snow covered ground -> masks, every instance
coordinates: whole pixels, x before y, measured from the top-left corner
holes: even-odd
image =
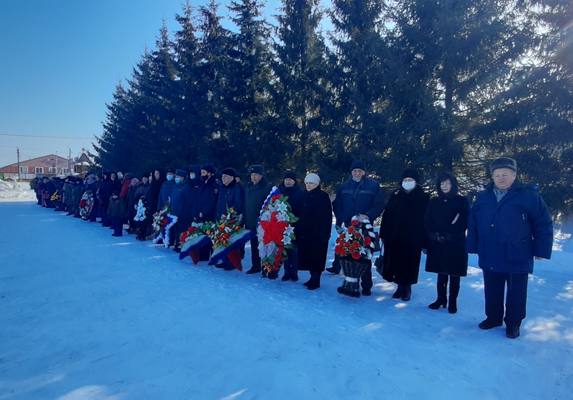
[[[29,183],[25,182],[16,182],[9,180],[5,181],[0,179],[0,202],[4,202],[8,201],[12,202],[17,201],[35,201],[36,199],[35,193],[31,189]]]
[[[528,314],[519,340],[506,339],[504,328],[482,331],[476,326],[483,317],[483,288],[481,272],[473,266],[462,284],[458,315],[426,308],[435,296],[434,275],[422,272],[409,303],[390,299],[395,286],[383,282],[376,273],[373,297],[353,299],[335,293],[342,277],[325,274],[321,289],[310,293],[300,283],[263,280],[259,277],[179,261],[174,252],[136,241],[133,237],[113,238],[109,229],[27,203],[3,203],[0,210],[0,399],[114,400],[119,399],[511,399],[567,399],[573,391],[573,250],[565,233],[551,261],[538,263],[530,282]]]

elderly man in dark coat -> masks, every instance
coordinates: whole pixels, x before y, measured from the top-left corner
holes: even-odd
[[[252,165],[249,169],[250,177],[250,181],[245,190],[245,206],[244,219],[246,228],[256,233],[260,211],[267,196],[269,195],[271,188],[264,176],[264,169],[262,165]],[[251,268],[245,273],[252,274],[261,272],[261,261],[258,248],[258,239],[256,235],[250,240],[251,250],[251,259],[252,263]]]
[[[401,186],[391,196],[384,210],[380,231],[384,243],[383,276],[385,280],[396,283],[398,287],[392,298],[399,298],[404,301],[409,301],[411,297],[411,285],[416,284],[418,280],[420,259],[422,249],[426,247],[427,239],[424,227],[424,218],[429,198],[419,184],[420,177],[417,171],[412,169],[406,169],[402,175]]]
[[[372,222],[379,217],[384,207],[384,194],[378,182],[373,179],[366,177],[365,166],[361,161],[354,161],[351,166],[351,178],[338,188],[335,199],[333,203],[333,209],[336,219],[336,226],[344,225],[349,227],[352,217],[359,215],[367,216]],[[372,286],[372,275],[371,268],[367,268],[361,279],[362,293],[365,295],[370,295]],[[337,275],[340,271],[341,267],[336,256],[333,265],[326,270]]]
[[[470,213],[467,243],[469,252],[478,254],[480,267],[483,271],[486,319],[479,324],[480,329],[489,329],[506,324],[506,337],[517,338],[520,333],[520,325],[526,314],[526,303],[528,274],[533,272],[534,259],[549,259],[551,255],[553,236],[553,227],[551,218],[545,203],[534,187],[522,184],[516,181],[517,167],[515,160],[507,157],[501,157],[494,161],[490,166],[493,183],[478,195]],[[505,298],[505,319],[504,316],[504,296]]]

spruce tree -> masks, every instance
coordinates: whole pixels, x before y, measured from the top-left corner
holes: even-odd
[[[329,100],[327,74],[325,67],[327,50],[322,37],[318,32],[321,15],[318,9],[319,0],[283,0],[281,13],[278,17],[277,41],[274,47],[276,54],[274,69],[276,76],[274,92],[275,118],[277,129],[285,139],[284,154],[288,154],[284,161],[284,168],[290,168],[302,173],[317,165],[320,157],[320,143],[326,136],[323,113]]]

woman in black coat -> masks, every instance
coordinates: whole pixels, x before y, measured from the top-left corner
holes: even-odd
[[[297,239],[299,254],[299,269],[310,269],[311,279],[304,284],[310,291],[320,287],[320,277],[325,267],[332,223],[332,208],[330,199],[327,193],[321,190],[320,185],[320,177],[316,174],[312,173],[305,176],[305,181],[306,191],[303,197],[302,207],[298,224],[299,237]]]
[[[150,187],[147,193],[147,202],[149,209],[150,216],[151,215],[155,214],[157,210],[157,206],[159,195],[164,180],[161,170],[155,169],[152,174],[150,180]]]
[[[296,174],[291,171],[287,171],[282,182],[278,187],[280,192],[286,196],[292,212],[296,218],[300,219],[301,212],[303,204],[303,200],[305,192],[297,183]],[[284,269],[284,276],[282,277],[282,281],[286,281],[290,280],[294,281],[298,281],[298,259],[297,240],[300,235],[300,225],[295,221],[294,226],[295,239],[291,249],[287,249],[287,256],[283,263]]]
[[[411,297],[411,285],[417,283],[422,249],[426,247],[426,235],[424,227],[424,219],[429,197],[418,184],[419,178],[417,171],[408,168],[402,175],[401,187],[392,194],[383,212],[380,233],[384,244],[383,277],[387,281],[397,283],[398,287],[392,297],[408,301]]]
[[[466,240],[465,233],[467,228],[469,208],[468,200],[458,194],[458,187],[456,178],[451,173],[442,173],[437,177],[436,188],[438,195],[430,200],[425,217],[425,227],[429,239],[426,263],[426,271],[438,273],[437,288],[437,300],[428,307],[432,309],[438,309],[447,305],[450,313],[457,313],[457,298],[460,286],[460,277],[467,275],[467,265],[468,257],[466,249]],[[449,295],[449,304],[446,294],[448,277],[450,282]]]

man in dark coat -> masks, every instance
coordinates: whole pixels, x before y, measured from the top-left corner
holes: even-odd
[[[299,219],[300,219],[304,203],[305,192],[297,183],[296,174],[291,171],[287,171],[284,176],[283,181],[279,186],[280,192],[287,196],[292,213]],[[291,249],[287,250],[287,257],[284,262],[284,275],[281,281],[286,281],[290,280],[294,281],[298,281],[298,260],[297,239],[300,235],[300,226],[297,221],[294,225],[295,236],[295,240]]]
[[[150,177],[151,181],[150,182],[150,187],[146,197],[147,203],[149,210],[150,215],[154,215],[157,210],[158,212],[157,207],[161,188],[164,181],[162,173],[159,169],[155,169]]]
[[[221,183],[218,194],[216,206],[216,220],[220,219],[223,214],[225,214],[228,208],[233,208],[237,213],[242,215],[244,212],[244,199],[242,191],[235,179],[237,175],[236,169],[230,168],[224,168],[221,173]]]
[[[163,210],[166,205],[170,204],[171,193],[173,189],[175,184],[174,180],[175,176],[174,170],[172,168],[168,168],[166,172],[166,180],[162,183],[157,202],[157,206],[156,208],[158,211]]]
[[[426,271],[438,273],[437,284],[437,300],[428,306],[432,309],[438,309],[447,305],[450,313],[457,313],[457,298],[460,287],[460,277],[466,276],[468,257],[466,247],[466,239],[465,235],[469,211],[469,204],[466,198],[458,194],[457,178],[449,173],[442,173],[437,176],[436,187],[437,196],[430,200],[425,216],[425,224],[428,240],[426,263]],[[449,301],[447,294],[448,279],[450,284],[449,291]]]
[[[504,320],[506,325],[506,336],[510,338],[518,338],[521,323],[526,315],[526,303],[528,274],[533,272],[534,259],[550,259],[552,250],[553,232],[552,221],[545,202],[534,188],[520,183],[516,181],[517,167],[515,160],[503,156],[494,161],[490,167],[493,182],[483,191],[478,194],[470,214],[467,243],[469,252],[479,254],[479,267],[483,270],[486,319],[479,324],[480,329],[490,329],[501,325]],[[504,296],[505,298],[505,319],[504,316]]]
[[[408,168],[402,175],[401,187],[392,194],[384,210],[380,231],[384,243],[383,276],[385,280],[397,283],[398,287],[392,298],[399,298],[404,301],[409,301],[411,297],[411,285],[417,283],[422,249],[427,247],[427,239],[424,224],[424,219],[429,198],[418,183],[420,179],[417,171]]]
[[[306,191],[303,197],[303,202],[301,212],[301,217],[299,223],[297,243],[299,247],[299,269],[309,269],[311,278],[304,285],[310,290],[314,290],[320,287],[320,277],[325,268],[332,223],[332,207],[330,199],[327,193],[320,188],[320,177],[314,173],[309,173],[304,179]]]
[[[216,171],[215,166],[208,164],[202,166],[200,171],[201,177],[201,182],[198,188],[198,204],[194,214],[194,219],[200,222],[216,220],[216,212],[217,200],[219,188],[219,184],[215,176]]]
[[[101,222],[103,226],[110,226],[110,222],[107,213],[109,201],[114,185],[110,178],[110,173],[105,170],[102,174],[102,179],[98,190],[97,195],[99,201]],[[117,187],[114,188],[117,189]]]
[[[379,217],[384,207],[384,194],[378,182],[370,178],[366,177],[365,167],[363,163],[359,161],[355,161],[351,166],[351,178],[338,188],[335,199],[333,203],[333,209],[336,219],[336,224],[339,228],[342,224],[349,227],[352,217],[357,216],[367,216],[372,223]],[[362,294],[366,295],[370,295],[372,286],[372,269],[368,267],[361,277]],[[335,274],[340,273],[341,267],[336,256],[333,265],[326,270]]]
[[[180,234],[186,230],[191,225],[192,219],[193,202],[194,202],[190,186],[186,182],[187,171],[178,168],[175,173],[175,184],[171,193],[171,214],[177,216],[177,222],[171,227],[170,236],[170,245],[174,246],[177,251],[180,245],[179,240]]]
[[[256,232],[261,208],[267,196],[269,195],[271,188],[264,176],[264,169],[262,165],[252,165],[249,169],[250,177],[250,181],[245,190],[245,210],[244,215],[245,227],[250,230]],[[251,268],[245,273],[250,274],[258,273],[262,271],[258,245],[258,239],[256,235],[250,240],[251,250],[251,259],[252,263]]]

